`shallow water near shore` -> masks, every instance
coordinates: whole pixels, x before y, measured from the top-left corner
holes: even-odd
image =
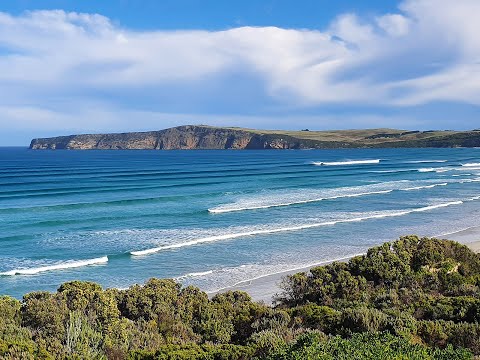
[[[106,287],[124,288],[152,277],[174,278],[183,283],[196,285],[207,291],[215,291],[247,280],[362,253],[369,247],[405,234],[440,235],[478,226],[480,217],[480,149],[376,149],[285,151],[36,151],[20,148],[0,148],[0,293],[20,297],[26,292],[37,290],[54,290],[63,282],[75,279],[96,281]]]

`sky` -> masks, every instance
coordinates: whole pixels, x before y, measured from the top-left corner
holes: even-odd
[[[462,130],[480,128],[480,21],[480,0],[336,0],[145,0],[141,1],[125,0],[13,0],[0,2],[0,146],[28,145],[31,138],[72,134],[156,130],[184,124],[202,124],[273,129],[308,129],[397,128],[411,130],[452,129]]]

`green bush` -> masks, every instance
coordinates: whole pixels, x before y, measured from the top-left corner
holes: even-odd
[[[299,337],[296,342],[268,355],[263,359],[270,360],[339,360],[343,359],[368,360],[402,359],[407,360],[430,360],[437,359],[462,360],[473,359],[472,354],[468,350],[462,349],[455,350],[450,345],[445,349],[438,349],[430,348],[417,344],[413,344],[404,338],[394,336],[388,333],[364,333],[354,334],[350,339],[344,339],[338,336],[334,337],[326,338],[316,333],[309,333]]]

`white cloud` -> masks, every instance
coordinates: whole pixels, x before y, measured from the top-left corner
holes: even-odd
[[[404,16],[399,14],[388,14],[377,18],[377,22],[378,26],[384,30],[390,35],[394,37],[406,35],[408,33],[410,24],[410,20]]]
[[[34,128],[40,128],[44,132],[61,135],[74,134],[80,131],[89,132],[108,132],[114,127],[119,131],[142,131],[159,130],[180,124],[205,124],[221,126],[235,126],[251,128],[257,128],[260,122],[268,129],[297,129],[298,125],[291,125],[301,123],[303,127],[317,128],[321,123],[331,129],[342,129],[341,124],[347,120],[352,115],[289,115],[283,116],[227,115],[209,114],[195,115],[179,113],[175,114],[150,111],[127,110],[119,112],[118,109],[105,107],[95,107],[82,109],[75,113],[67,111],[57,111],[40,107],[0,107],[0,112],[6,120],[2,130],[7,131],[16,130],[24,132]],[[408,127],[414,125],[415,119],[402,116],[389,117],[372,115],[358,115],[350,123],[353,128],[360,128],[364,127],[379,128],[390,118]],[[132,119],[142,119],[142,123],[136,126],[132,126]]]
[[[70,129],[89,129],[94,125],[85,120],[83,125],[75,112],[91,117],[85,107],[96,114],[98,128],[111,126],[122,113],[128,112],[150,118],[135,102],[145,97],[144,107],[151,113],[165,114],[164,107],[168,106],[171,114],[184,114],[192,103],[227,104],[232,107],[230,115],[242,113],[242,98],[259,98],[248,112],[266,112],[287,107],[291,111],[326,105],[365,106],[385,108],[403,107],[441,101],[450,101],[480,105],[480,23],[476,20],[480,10],[479,0],[406,0],[400,5],[398,14],[386,14],[373,18],[361,18],[354,14],[340,15],[325,31],[289,29],[270,27],[242,27],[219,31],[137,31],[116,26],[106,17],[96,14],[68,13],[60,10],[28,12],[18,16],[0,13],[0,108],[9,110],[8,116],[0,117],[0,125],[6,125],[7,118],[14,118],[18,128],[41,126]],[[152,122],[136,117],[138,127]]]

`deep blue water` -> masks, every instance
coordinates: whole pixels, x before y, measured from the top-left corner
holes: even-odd
[[[19,297],[26,292],[36,290],[54,290],[63,282],[74,279],[93,280],[107,287],[124,288],[152,277],[173,277],[186,284],[194,284],[209,292],[252,278],[364,252],[369,247],[405,234],[439,235],[478,225],[480,216],[480,149],[387,149],[284,151],[37,151],[20,148],[0,148],[0,293]],[[334,163],[320,166],[314,162]]]

